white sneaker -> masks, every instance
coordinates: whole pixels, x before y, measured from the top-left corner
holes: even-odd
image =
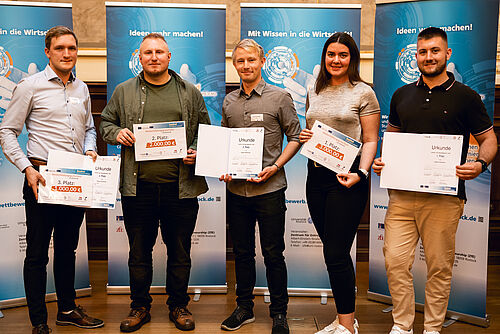
[[[358,334],[358,327],[356,326],[354,326],[354,333],[352,333],[346,328],[343,325],[339,324],[338,324],[337,328],[333,334]]]
[[[389,334],[413,334],[413,329],[408,330],[404,330],[399,327],[400,326],[394,325],[393,326]]]
[[[423,334],[441,334],[437,331],[429,331],[423,330]]]
[[[330,324],[321,330],[315,333],[316,334],[334,334],[335,331],[339,325],[339,321],[337,316],[336,319]],[[357,319],[355,319],[354,322],[354,327],[356,331],[359,327],[359,325]]]

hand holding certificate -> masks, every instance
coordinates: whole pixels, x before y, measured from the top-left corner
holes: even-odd
[[[39,190],[38,203],[45,203],[71,205],[76,206],[98,208],[114,208],[119,177],[120,163],[120,158],[115,156],[98,156],[94,163],[91,157],[75,153],[51,150],[49,153],[47,166],[40,166],[40,172],[46,181],[46,186],[40,185]]]
[[[167,159],[174,159],[186,157],[187,151],[185,125],[185,121],[178,121],[176,122],[148,123],[140,124],[134,124],[134,135],[136,139],[135,146],[135,157],[136,161],[158,160]]]
[[[245,179],[255,177],[262,171],[262,162],[264,135],[264,128],[259,127],[253,128],[227,128],[216,126],[205,125],[201,124],[199,127],[198,137],[197,158],[195,174],[202,176],[219,177],[228,173],[233,179]]]
[[[458,191],[458,178],[456,174],[456,166],[460,164],[463,136],[455,135],[416,134],[393,132],[385,132],[382,150],[382,159],[385,165],[381,172],[380,187],[386,188],[444,194],[456,195]]]
[[[303,145],[300,153],[305,156],[337,173],[348,173],[362,145],[363,144],[326,125],[316,120],[312,128],[313,136]]]

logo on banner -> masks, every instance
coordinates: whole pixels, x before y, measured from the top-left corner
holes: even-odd
[[[397,60],[395,64],[395,68],[399,75],[401,80],[407,84],[414,82],[420,77],[420,72],[418,68],[416,59],[417,45],[415,44],[410,44],[400,50]]]
[[[9,76],[13,67],[13,63],[12,58],[8,51],[4,49],[4,48],[0,46],[0,76],[10,77]]]
[[[142,66],[139,59],[139,49],[135,49],[132,53],[129,62],[129,68],[135,77],[136,76],[142,71]]]
[[[293,78],[299,66],[298,56],[289,48],[285,46],[276,46],[265,55],[266,59],[264,64],[263,69],[270,81],[277,84],[282,84],[284,79],[288,77]]]

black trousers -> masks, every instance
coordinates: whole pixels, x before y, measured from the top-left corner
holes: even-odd
[[[23,189],[23,196],[25,201],[26,223],[27,230],[26,235],[26,255],[23,268],[25,290],[30,319],[33,326],[47,323],[47,312],[45,301],[47,278],[46,266],[49,260],[48,253],[51,237],[53,232],[53,249],[54,253],[53,268],[58,307],[59,311],[70,311],[76,307],[74,300],[77,295],[74,288],[75,274],[75,251],[78,245],[80,227],[84,216],[84,209],[70,206],[49,204],[39,204],[35,198],[33,191],[28,185],[25,178]]]
[[[180,306],[186,306],[190,300],[187,291],[191,266],[190,250],[191,246],[191,237],[195,227],[199,207],[197,198],[179,199],[178,182],[166,183],[151,183],[138,181],[136,196],[122,196],[122,204],[125,226],[129,242],[129,258],[128,262],[130,279],[131,299],[131,308],[145,307],[149,310],[152,300],[149,292],[152,282],[153,272],[152,253],[158,234],[158,226],[160,227],[162,239],[166,246],[167,250],[166,291],[169,296],[167,303],[170,309]]]
[[[308,174],[306,184],[306,196],[310,214],[318,234],[323,243],[323,253],[337,310],[341,314],[348,314],[355,311],[355,272],[350,254],[350,250],[368,198],[368,183],[365,178],[350,188],[345,187],[339,183],[334,172],[324,167],[315,167],[310,159],[308,165]],[[357,169],[358,160],[352,168]]]
[[[252,309],[254,305],[253,301],[254,297],[253,292],[256,281],[255,254],[255,225],[257,220],[259,227],[260,243],[266,269],[266,276],[271,299],[270,310],[271,317],[277,314],[286,314],[288,301],[287,284],[287,271],[283,252],[285,248],[284,237],[286,207],[284,189],[278,191],[254,197],[242,197],[227,191],[227,218],[235,255],[236,291],[238,305],[247,309]]]

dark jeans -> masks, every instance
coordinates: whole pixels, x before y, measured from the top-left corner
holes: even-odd
[[[323,253],[337,310],[341,314],[348,314],[355,311],[355,272],[350,254],[350,250],[368,198],[368,181],[364,179],[348,189],[338,182],[335,173],[324,167],[315,167],[310,159],[308,166],[308,173],[306,185],[306,194],[309,211],[317,232],[323,243]],[[357,162],[352,168],[357,170]]]
[[[27,230],[26,235],[26,256],[24,262],[24,284],[30,319],[33,326],[47,323],[47,312],[45,301],[47,278],[46,266],[49,260],[48,251],[52,233],[53,231],[53,250],[54,254],[53,269],[58,308],[59,311],[70,311],[76,307],[74,300],[76,296],[74,287],[75,275],[75,251],[78,245],[79,231],[84,215],[84,209],[70,206],[38,203],[25,178],[23,189],[23,197],[25,201],[26,223]]]
[[[199,205],[197,198],[179,199],[178,182],[166,183],[151,183],[138,181],[136,196],[123,196],[122,203],[125,226],[129,242],[129,258],[128,263],[129,269],[131,296],[131,308],[145,307],[149,310],[152,300],[149,292],[152,281],[153,270],[152,259],[152,251],[156,241],[159,225],[162,238],[167,250],[166,291],[169,296],[167,303],[170,309],[180,306],[186,306],[190,300],[187,291],[191,265],[190,251],[191,247],[191,237],[195,227]]]
[[[253,292],[256,281],[255,254],[255,222],[258,221],[261,248],[266,268],[266,275],[271,299],[270,312],[271,317],[277,314],[286,314],[288,301],[287,284],[287,271],[283,253],[285,246],[284,239],[285,215],[286,211],[284,189],[275,192],[253,197],[242,197],[227,191],[227,218],[235,255],[236,288],[237,304],[243,308],[251,310],[254,305],[253,301],[254,297]]]

